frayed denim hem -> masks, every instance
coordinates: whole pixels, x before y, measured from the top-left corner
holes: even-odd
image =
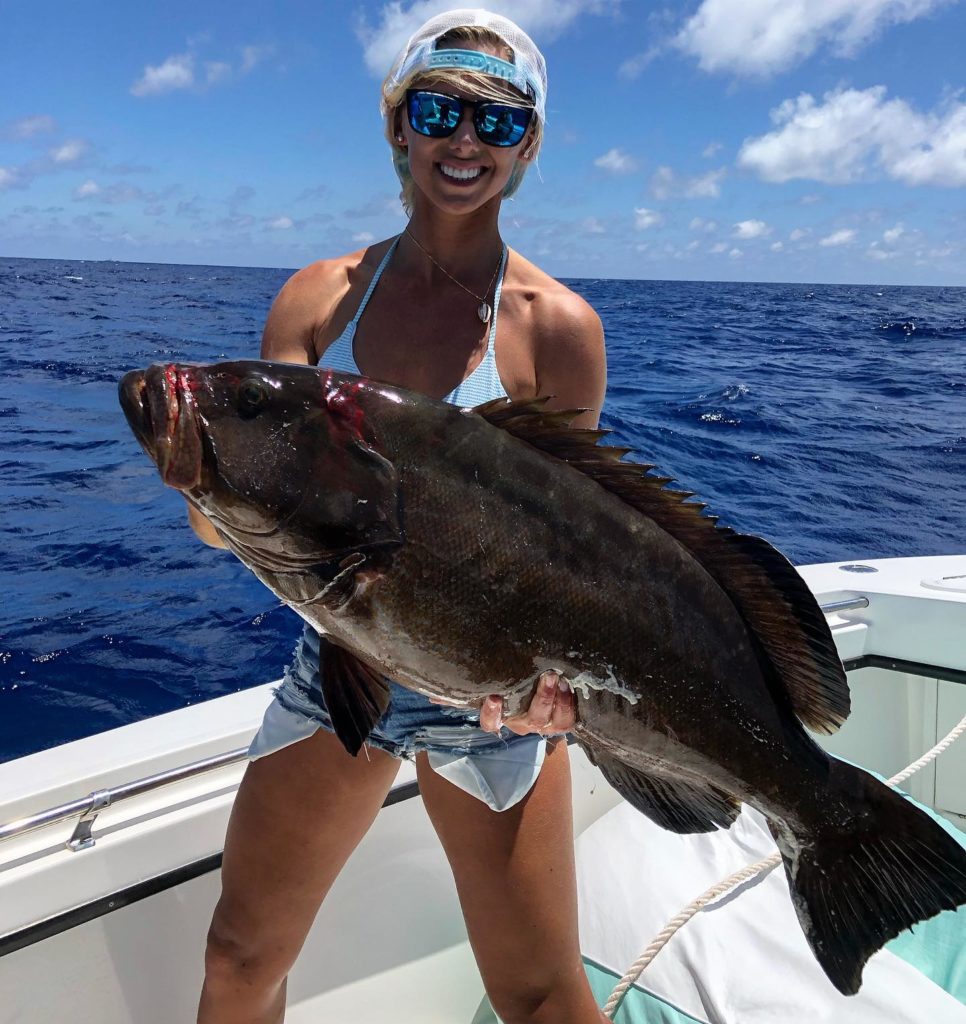
[[[452,725],[448,722],[417,727],[413,733],[397,740],[383,734],[377,725],[366,741],[366,746],[380,749],[400,760],[413,760],[419,752],[453,756],[486,755],[506,752],[517,741],[524,739],[504,727],[498,735],[480,730],[477,714],[468,713],[466,709],[434,704],[432,710],[440,718],[452,719]],[[284,682],[273,690],[276,701],[284,710],[329,732],[335,731],[326,709],[305,698],[298,684]]]

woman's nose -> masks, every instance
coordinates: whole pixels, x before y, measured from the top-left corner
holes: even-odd
[[[465,108],[463,112],[457,127],[451,139],[457,146],[462,146],[468,144],[475,147],[480,144],[473,121],[473,112],[472,108]]]

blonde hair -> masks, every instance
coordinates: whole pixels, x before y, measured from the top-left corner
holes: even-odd
[[[407,148],[399,143],[396,136],[396,119],[406,99],[406,92],[424,80],[439,86],[457,89],[486,100],[505,102],[507,98],[506,85],[499,85],[492,77],[477,71],[453,68],[438,68],[428,72],[420,68],[394,86],[390,85],[391,74],[382,84],[382,103],[385,114],[384,126],[385,136],[391,148],[393,165],[402,186],[400,199],[407,216],[412,213],[416,187],[410,171]],[[447,32],[437,40],[436,49],[459,48],[460,44],[490,47],[497,50],[497,56],[510,62],[514,61],[514,51],[491,29],[473,25],[458,27]],[[543,122],[535,115],[528,131],[530,141],[525,143],[527,156],[537,157],[543,140]],[[518,160],[503,190],[503,198],[509,198],[518,190],[530,164]],[[519,101],[521,106],[534,106],[531,99],[521,96]]]

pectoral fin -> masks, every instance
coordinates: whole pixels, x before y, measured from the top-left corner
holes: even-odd
[[[335,733],[349,753],[355,757],[374,727],[390,706],[390,692],[388,684],[379,674],[343,648],[330,643],[323,646],[320,661],[320,674],[322,693]]]
[[[669,778],[655,773],[647,774],[612,757],[584,747],[610,784],[633,806],[665,829],[680,834],[688,834],[714,831],[717,827],[728,828],[736,819],[741,807],[732,797],[708,784]]]

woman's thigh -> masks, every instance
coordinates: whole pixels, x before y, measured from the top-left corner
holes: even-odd
[[[233,952],[248,965],[260,964],[268,974],[285,973],[298,954],[320,904],[347,859],[373,822],[398,771],[399,762],[383,751],[371,748],[352,758],[333,734],[321,729],[311,736],[249,764],[236,798],[228,828],[222,871],[223,890],[212,922],[212,938],[230,958]]]
[[[416,759],[423,799],[452,866],[469,935],[491,1001],[504,1020],[547,1020],[595,1022],[603,1019],[592,998],[582,966],[579,950],[569,755],[565,741],[559,741],[549,749],[538,780],[525,799],[507,811],[496,812],[438,776],[429,767],[424,754]]]

